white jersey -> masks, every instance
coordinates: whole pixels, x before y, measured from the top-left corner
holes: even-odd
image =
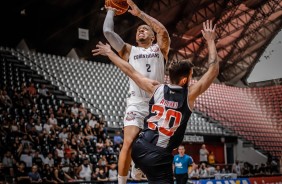
[[[164,57],[161,51],[159,46],[156,44],[154,44],[148,48],[138,47],[132,46],[131,51],[129,58],[129,62],[134,68],[136,70],[142,74],[144,76],[150,79],[155,80],[161,83],[161,84],[164,83]],[[129,92],[131,97],[136,97],[149,98],[148,94],[143,90],[138,87],[135,82],[131,79],[129,79],[130,86],[129,88]]]

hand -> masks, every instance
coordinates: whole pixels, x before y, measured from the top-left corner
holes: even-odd
[[[207,40],[205,41],[214,41],[216,37],[215,28],[216,30],[216,23],[213,28],[212,21],[210,20],[205,21],[207,22],[203,22],[203,30],[201,30],[204,38]]]
[[[131,0],[127,0],[128,5],[130,6],[131,10],[128,10],[128,12],[129,12],[133,15],[139,17],[141,15],[141,11],[135,3]]]
[[[112,10],[116,15],[116,12],[120,12],[122,10],[119,10],[110,6],[106,6],[105,4],[105,9],[108,10]]]
[[[104,44],[101,42],[100,42],[96,45],[97,49],[93,49],[92,51],[92,55],[94,56],[101,55],[106,56],[110,53],[114,51],[111,50],[111,48],[109,44]]]

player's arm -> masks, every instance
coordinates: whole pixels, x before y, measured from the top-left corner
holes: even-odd
[[[105,37],[113,48],[115,49],[124,60],[128,61],[129,56],[131,49],[131,45],[127,43],[125,43],[121,37],[116,33],[114,31],[114,17],[116,9],[110,7],[106,7],[107,11],[107,13],[103,26],[103,32]]]
[[[127,62],[122,59],[118,56],[111,50],[110,45],[106,44],[106,45],[100,42],[97,45],[97,49],[92,50],[93,56],[99,55],[103,55],[109,57],[110,60],[118,67],[128,76],[135,82],[138,86],[149,94],[152,95],[156,88],[159,83],[156,81],[149,79],[145,77],[137,71]]]
[[[139,9],[137,5],[131,0],[127,0],[127,2],[131,8],[131,10],[128,10],[131,14],[138,17],[143,20],[146,24],[150,26],[156,34],[157,42],[160,48],[162,53],[167,61],[168,59],[168,54],[170,47],[170,39],[169,34],[167,30],[164,26],[164,25],[154,18],[148,15]]]
[[[215,34],[215,30],[216,26],[213,27],[212,22],[212,21],[207,20],[207,21],[203,23],[203,28],[202,32],[203,36],[207,42],[209,55],[208,60],[209,67],[208,70],[199,81],[195,84],[190,86],[189,89],[188,100],[189,98],[189,104],[190,108],[193,108],[196,98],[200,95],[205,91],[206,91],[213,81],[217,76],[219,72],[219,65],[217,52],[215,44],[215,39],[216,35]]]

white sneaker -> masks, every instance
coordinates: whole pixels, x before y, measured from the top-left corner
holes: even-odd
[[[137,181],[142,179],[143,171],[142,173],[141,169],[135,167],[135,164],[132,160],[131,165],[132,163],[131,172],[131,176],[134,180],[138,180]]]

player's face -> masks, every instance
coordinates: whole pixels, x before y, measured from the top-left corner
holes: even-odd
[[[154,34],[151,28],[147,25],[142,25],[138,27],[136,34],[136,41],[139,42],[152,42],[154,38]]]

